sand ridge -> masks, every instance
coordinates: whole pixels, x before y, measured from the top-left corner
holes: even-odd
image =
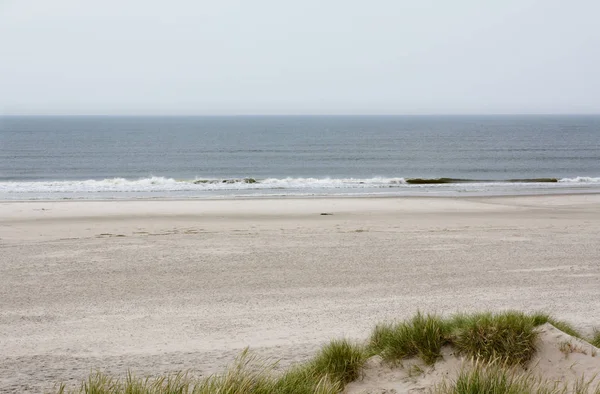
[[[537,351],[533,358],[528,364],[526,370],[522,368],[515,368],[516,373],[528,374],[534,379],[538,379],[549,387],[559,386],[572,388],[582,379],[593,389],[600,384],[600,350],[587,342],[571,336],[547,323],[537,328],[539,335],[536,347]],[[456,380],[461,371],[468,371],[474,367],[473,360],[456,353],[451,347],[444,347],[442,351],[442,358],[433,365],[429,366],[417,358],[406,359],[401,366],[391,366],[385,363],[377,356],[368,360],[362,378],[349,384],[344,391],[345,394],[421,393],[432,391],[445,382],[449,384]],[[563,348],[564,344],[572,344],[571,348],[567,352]]]

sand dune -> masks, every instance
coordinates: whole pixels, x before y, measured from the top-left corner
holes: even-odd
[[[565,333],[547,323],[539,328],[539,338],[537,346],[537,353],[529,363],[526,370],[518,369],[517,373],[529,374],[533,377],[541,380],[551,388],[556,384],[572,388],[581,380],[589,383],[591,389],[600,385],[600,349],[596,348],[588,343]],[[417,358],[407,359],[401,367],[393,367],[384,363],[379,356],[374,357],[367,362],[363,378],[348,385],[345,390],[346,394],[420,393],[433,390],[445,381],[449,383],[455,381],[461,370],[468,370],[473,368],[473,361],[454,353],[452,348],[448,347],[443,349],[443,358],[432,366],[427,365]],[[565,344],[571,344],[570,350],[564,350]]]

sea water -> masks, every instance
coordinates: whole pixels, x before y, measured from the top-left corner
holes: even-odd
[[[600,192],[600,116],[529,116],[241,116],[219,117],[0,117],[0,200],[61,199],[206,198],[256,196],[387,195],[483,195],[537,193]]]

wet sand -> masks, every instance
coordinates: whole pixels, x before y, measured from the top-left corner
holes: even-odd
[[[280,359],[282,366],[309,357],[323,342],[335,337],[364,338],[378,321],[411,316],[416,310],[443,313],[489,309],[546,310],[588,332],[600,318],[600,195],[563,195],[559,196],[440,198],[339,198],[188,201],[0,202],[0,392],[41,392],[59,381],[74,382],[86,377],[93,368],[119,374],[129,369],[140,375],[186,370],[201,376],[218,371],[247,345],[263,356]]]

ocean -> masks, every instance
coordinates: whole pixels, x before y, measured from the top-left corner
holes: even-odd
[[[227,198],[269,196],[308,196],[429,195],[434,196],[600,192],[600,116],[528,116],[246,116],[202,117],[119,117],[99,116],[59,117],[0,117],[0,200],[124,199],[153,198]]]

